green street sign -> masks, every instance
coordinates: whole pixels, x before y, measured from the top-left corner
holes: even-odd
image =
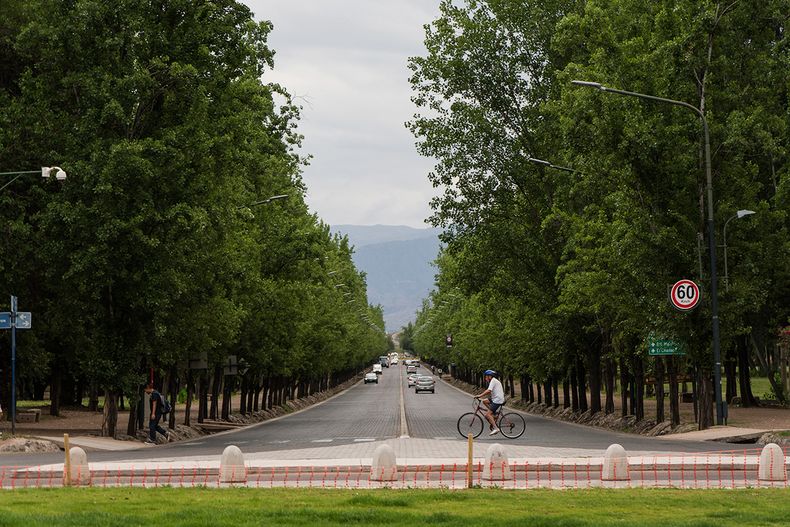
[[[670,339],[660,339],[651,336],[648,340],[648,350],[650,356],[679,355],[685,355],[685,351],[681,347],[680,343]]]

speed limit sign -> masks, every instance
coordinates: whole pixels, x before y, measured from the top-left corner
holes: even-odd
[[[686,279],[681,279],[671,286],[670,293],[670,302],[674,308],[683,311],[688,311],[694,309],[697,305],[700,299],[700,290],[698,285],[693,281]]]

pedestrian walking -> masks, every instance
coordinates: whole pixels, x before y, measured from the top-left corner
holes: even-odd
[[[156,433],[158,432],[164,436],[169,442],[169,433],[159,425],[159,421],[162,417],[163,413],[163,399],[160,393],[154,389],[153,383],[148,383],[146,386],[145,391],[149,396],[149,408],[150,412],[149,421],[149,437],[146,443],[152,444],[156,444]]]

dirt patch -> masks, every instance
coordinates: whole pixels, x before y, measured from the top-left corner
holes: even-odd
[[[49,441],[37,439],[23,438],[12,438],[4,441],[0,441],[0,453],[40,453],[57,452],[61,450],[59,446]]]

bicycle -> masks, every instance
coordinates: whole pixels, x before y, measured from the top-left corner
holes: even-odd
[[[475,399],[474,406],[474,411],[465,413],[458,419],[457,426],[459,432],[463,437],[467,437],[470,432],[475,439],[481,434],[487,421],[484,417],[487,408],[479,399]],[[500,432],[504,437],[512,439],[518,438],[525,432],[526,426],[524,418],[518,413],[511,412],[505,413],[503,404],[498,410],[495,419]]]

